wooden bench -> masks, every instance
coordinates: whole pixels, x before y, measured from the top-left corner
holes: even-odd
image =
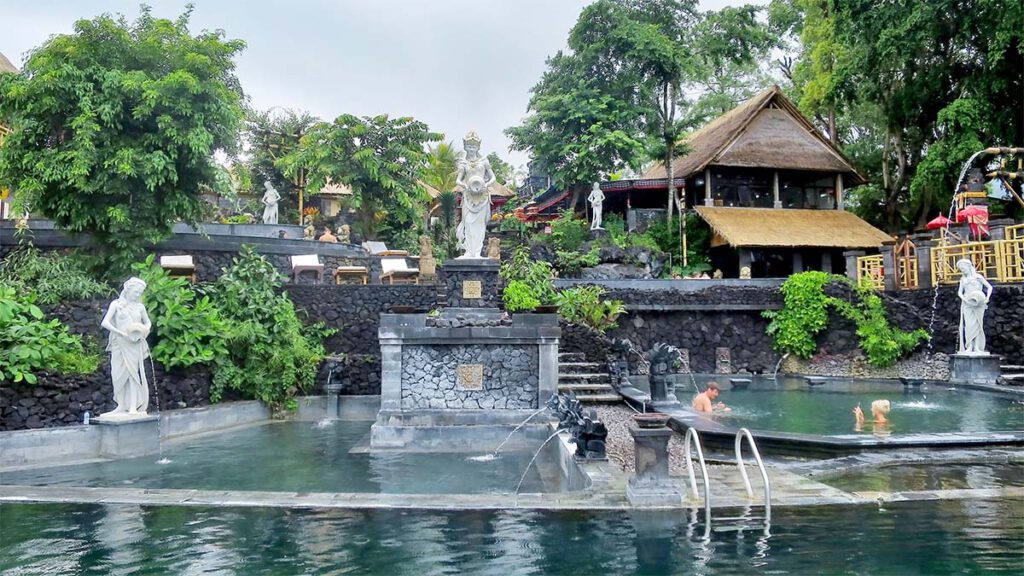
[[[404,257],[385,257],[381,259],[382,271],[380,277],[381,283],[394,284],[395,279],[408,281],[414,284],[419,284],[419,268],[410,268]]]
[[[183,277],[188,278],[194,284],[197,280],[196,271],[192,255],[170,255],[170,256],[160,256],[160,267],[167,271],[169,276],[174,277]]]
[[[324,265],[320,262],[317,254],[310,254],[308,255],[295,255],[291,256],[291,260],[293,273],[293,282],[298,283],[299,275],[304,272],[313,271],[316,275],[318,283],[322,283],[324,274]]]
[[[334,278],[335,284],[341,284],[344,277],[354,277],[360,279],[362,284],[365,285],[368,283],[368,269],[364,266],[338,266],[334,273]]]

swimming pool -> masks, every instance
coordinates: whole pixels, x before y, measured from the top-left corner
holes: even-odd
[[[1013,499],[893,503],[880,510],[877,506],[823,506],[777,509],[769,537],[759,527],[743,531],[724,523],[705,542],[688,514],[647,512],[545,512],[520,510],[439,512],[380,510],[351,511],[118,505],[0,504],[0,574],[34,575],[158,573],[276,574],[500,574],[504,576],[540,574],[696,574],[706,575],[763,574],[792,575],[823,574],[1013,574],[1024,564],[1024,501]]]
[[[0,473],[0,483],[11,485],[111,487],[248,491],[425,494],[513,493],[532,456],[532,452],[504,452],[495,459],[475,459],[466,454],[350,451],[363,441],[372,422],[331,420],[320,422],[272,422],[171,444],[160,455]],[[560,492],[569,489],[569,483],[554,464],[553,443],[549,445],[527,473],[521,492]]]
[[[769,380],[758,380],[745,389],[724,389],[718,399],[731,408],[731,412],[715,413],[712,417],[715,422],[730,428],[746,427],[754,431],[774,431],[813,435],[877,434],[892,435],[950,433],[983,433],[999,431],[1024,431],[1024,405],[999,395],[961,388],[952,389],[943,385],[926,385],[918,387],[905,387],[897,383],[882,381],[833,381],[810,387],[804,379],[785,378],[776,383]],[[892,405],[888,426],[875,428],[869,421],[860,431],[855,430],[852,408],[860,405],[870,421],[870,404],[875,399],[888,399]],[[694,395],[693,389],[677,389],[677,398],[688,407]]]
[[[1024,487],[1024,462],[995,464],[892,464],[861,470],[842,473],[820,481],[835,487],[849,492],[862,491],[887,492],[980,489],[1011,487]]]

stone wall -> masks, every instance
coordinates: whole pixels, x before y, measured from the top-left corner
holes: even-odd
[[[401,409],[534,409],[538,407],[538,351],[536,346],[523,345],[439,346],[405,345],[402,350]],[[458,371],[460,366],[474,366],[482,368],[482,380],[476,384],[481,389],[472,389],[473,384],[461,385]]]
[[[93,417],[115,408],[110,377],[109,355],[103,351],[99,369],[92,374],[59,374],[46,372],[39,374],[37,385],[18,384],[7,382],[0,383],[0,430],[53,427],[79,423],[87,410]],[[155,371],[155,386],[151,385],[150,406],[172,409],[209,405],[210,373],[204,369],[166,371],[159,363],[154,362],[147,372]],[[107,305],[106,299],[62,303],[54,306],[43,306],[46,313],[61,320],[72,333],[83,336],[88,345],[102,351],[106,343],[106,332],[99,326]],[[228,400],[236,397],[226,393]]]

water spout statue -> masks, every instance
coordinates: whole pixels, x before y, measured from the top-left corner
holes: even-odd
[[[575,455],[580,458],[591,459],[606,459],[607,427],[597,419],[596,411],[592,410],[588,414],[573,393],[553,395],[545,405],[559,418],[558,428],[569,431],[573,441],[577,445]]]

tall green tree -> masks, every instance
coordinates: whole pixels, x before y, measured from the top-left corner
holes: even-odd
[[[805,111],[821,115],[822,109],[835,109],[837,139],[857,155],[853,158],[867,169],[872,185],[851,192],[860,210],[872,210],[880,201],[880,223],[891,231],[916,225],[948,206],[960,168],[978,146],[1017,144],[1024,133],[1024,59],[1020,45],[1024,29],[1024,5],[990,0],[950,0],[875,2],[864,0],[788,0],[803,17],[798,26],[802,45],[794,76]]]
[[[320,123],[308,129],[295,150],[277,161],[287,176],[294,177],[301,170],[306,170],[309,190],[318,192],[329,180],[351,186],[353,193],[350,206],[356,211],[358,232],[366,239],[377,239],[379,229],[386,228],[394,235],[403,230],[401,244],[415,243],[416,231],[427,196],[419,183],[426,161],[426,144],[441,140],[442,135],[430,131],[427,125],[410,117],[390,118],[386,115],[360,117],[347,114],[338,117],[331,123]]]
[[[256,191],[263,191],[263,182],[270,181],[281,194],[281,209],[286,210],[296,210],[298,206],[299,188],[302,179],[286,176],[276,162],[296,150],[303,135],[321,120],[309,113],[301,110],[273,108],[265,111],[251,109],[247,111],[243,135],[245,156],[235,159],[247,167],[251,175],[251,184]]]
[[[497,153],[492,152],[486,156],[490,164],[495,175],[496,181],[501,184],[507,186],[512,183],[514,168],[510,163],[506,162],[499,157]]]
[[[216,184],[217,170],[211,156],[216,149],[233,149],[242,115],[242,91],[234,72],[234,58],[245,46],[241,40],[226,40],[222,31],[189,33],[190,6],[175,20],[154,18],[145,5],[134,22],[108,15],[76,22],[73,34],[56,36],[32,52],[19,75],[0,75],[0,117],[9,118],[13,132],[0,150],[0,181],[11,184],[18,202],[73,232],[89,232],[99,249],[105,269],[112,275],[125,271],[147,244],[167,238],[175,221],[197,222],[205,211],[200,186]]]

